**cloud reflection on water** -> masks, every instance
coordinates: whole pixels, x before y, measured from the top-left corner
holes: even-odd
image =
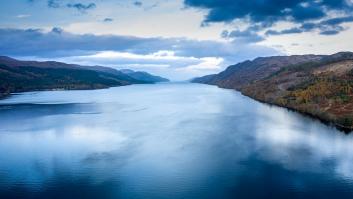
[[[282,186],[284,192],[286,189],[303,191],[303,186],[317,188],[311,178],[317,175],[321,178],[342,188],[350,190],[353,186],[353,140],[352,135],[346,135],[317,121],[287,110],[258,103],[233,91],[220,89],[215,87],[195,84],[166,84],[164,85],[140,85],[92,91],[74,91],[42,92],[29,96],[25,94],[9,99],[5,103],[12,103],[10,110],[0,110],[0,117],[6,118],[0,122],[0,192],[6,186],[15,188],[13,193],[20,193],[22,189],[47,196],[61,186],[82,189],[85,194],[100,187],[102,192],[107,193],[103,198],[125,197],[136,198],[167,198],[190,198],[195,197],[212,198],[216,197],[231,198],[231,196],[244,194],[248,187],[242,186],[265,186],[269,189]],[[46,98],[48,104],[38,104],[27,109],[14,105],[19,102],[27,103],[44,102]],[[83,95],[92,96],[89,100],[83,100],[86,104],[77,104]],[[58,99],[64,104],[52,105],[48,103]],[[18,126],[18,118],[29,116]],[[85,114],[90,112],[97,112],[97,114]],[[271,182],[268,175],[273,175]],[[74,186],[75,182],[81,185]],[[66,180],[66,185],[61,184]]]

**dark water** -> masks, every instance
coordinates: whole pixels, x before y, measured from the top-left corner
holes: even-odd
[[[353,137],[342,133],[317,121],[283,109],[262,104],[245,97],[234,91],[221,89],[211,86],[192,84],[158,84],[156,85],[140,85],[90,91],[59,91],[28,93],[17,95],[0,102],[0,198],[47,198],[152,199],[189,199],[267,198],[353,198]]]

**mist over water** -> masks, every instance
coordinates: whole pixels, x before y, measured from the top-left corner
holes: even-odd
[[[0,198],[131,198],[138,199],[155,198],[170,199],[189,198],[311,198],[353,198],[353,137],[338,131],[315,120],[285,109],[263,104],[246,97],[237,92],[206,85],[183,83],[171,84],[137,85],[98,90],[82,91],[50,91],[19,94],[0,101]]]

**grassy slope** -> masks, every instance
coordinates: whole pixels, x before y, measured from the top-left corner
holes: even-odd
[[[244,94],[259,100],[300,111],[301,112],[306,113],[328,122],[332,122],[339,127],[348,130],[353,128],[353,61],[343,61],[330,64],[329,69],[324,69],[327,65],[318,66],[309,70],[296,70],[293,68],[286,69],[273,76],[252,83],[244,86],[240,89]],[[341,65],[349,66],[344,73],[337,73],[338,69]],[[331,71],[333,68],[334,72]]]

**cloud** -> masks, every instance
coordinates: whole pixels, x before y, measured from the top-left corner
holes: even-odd
[[[138,7],[140,7],[144,4],[143,3],[139,1],[135,1],[133,4]]]
[[[223,58],[210,57],[206,57],[204,58],[200,58],[200,63],[199,63],[192,65],[187,66],[179,69],[178,70],[190,71],[205,70],[219,70],[221,69],[221,65],[224,60]]]
[[[348,4],[346,0],[323,0],[319,1],[297,0],[290,0],[286,1],[278,0],[267,0],[263,1],[255,0],[225,0],[221,1],[217,0],[210,0],[206,1],[202,0],[184,0],[185,5],[203,9],[208,9],[209,11],[205,19],[206,22],[227,22],[237,19],[243,19],[248,18],[253,22],[269,23],[284,20],[290,20],[300,22],[311,19],[323,18],[326,15],[324,11],[344,11],[348,12],[352,10],[352,6]]]
[[[262,30],[267,27],[270,27],[279,22],[291,22],[294,24],[302,25],[309,22],[315,22],[320,29],[324,28],[325,23],[336,23],[336,25],[346,22],[352,22],[353,13],[353,5],[347,0],[320,0],[316,1],[302,0],[290,0],[286,1],[278,0],[221,0],[223,1],[215,0],[184,0],[184,4],[188,7],[192,7],[207,10],[203,24],[222,22],[226,22],[241,21],[250,24],[256,24],[262,26]],[[297,29],[293,29],[282,32],[277,32],[274,34],[290,34],[294,32],[301,32]],[[320,32],[330,31],[330,24],[326,24],[326,29]],[[301,31],[309,31],[302,28]],[[336,29],[335,31],[339,32],[340,30]],[[274,33],[272,30],[269,34]],[[321,21],[325,21],[322,24]],[[341,16],[337,18],[338,15]]]
[[[47,3],[48,7],[51,8],[61,8],[66,6],[67,8],[71,8],[76,9],[76,10],[81,12],[84,13],[88,10],[96,8],[96,4],[94,3],[89,3],[85,4],[81,3],[68,3],[65,5],[62,0],[48,0]],[[33,0],[29,2],[34,2],[34,0]]]
[[[150,5],[145,7],[144,10],[150,10],[155,8],[159,6],[160,2],[156,2]]]
[[[126,52],[108,51],[103,51],[91,55],[73,56],[67,57],[63,59],[68,60],[76,63],[87,64],[103,64],[109,66],[115,66],[143,67],[150,67],[175,68],[182,68],[194,65],[198,65],[202,64],[209,59],[218,59],[213,57],[205,58],[198,58],[191,56],[186,57],[177,55],[172,51],[158,51],[153,53],[145,54],[139,54]],[[218,67],[217,65],[212,67]]]
[[[64,30],[58,27],[54,27],[51,32],[54,33],[60,34],[63,33]]]
[[[19,14],[21,15],[17,15],[16,18],[20,18],[19,19],[31,17],[31,15],[27,14]]]
[[[119,69],[129,68],[129,69],[146,71],[164,76],[176,80],[182,80],[189,79],[196,76],[217,72],[222,70],[222,64],[224,64],[224,59],[219,57],[205,57],[199,58],[191,56],[178,56],[172,51],[160,51],[148,54],[139,54],[124,52],[108,51],[105,51],[90,55],[77,56],[63,57],[55,60],[71,63],[74,63],[84,65],[101,65],[113,67]]]
[[[172,70],[178,69],[175,74],[169,74],[169,77],[175,76],[175,78],[190,77],[190,74],[180,74],[188,70],[192,71],[193,76],[202,75],[214,72],[218,72],[227,65],[233,64],[246,59],[250,59],[260,56],[277,55],[279,52],[271,48],[254,44],[250,44],[233,41],[212,41],[206,40],[202,41],[183,38],[162,38],[158,37],[144,38],[131,36],[80,34],[73,34],[56,27],[48,32],[38,29],[0,29],[0,55],[6,55],[16,57],[31,57],[35,59],[58,60],[78,63],[90,65],[104,65],[117,66],[151,68],[149,69],[166,67]]]
[[[346,23],[353,22],[353,16],[348,16],[350,17],[338,17],[320,21],[321,22],[314,23],[312,22],[304,23],[300,26],[287,29],[279,31],[274,30],[270,30],[266,31],[265,35],[277,35],[290,34],[308,32],[316,30],[317,31],[321,34],[324,35],[335,35],[340,33],[340,32],[345,30],[345,28],[341,26],[343,25],[341,24]]]
[[[328,30],[324,31],[321,31],[320,34],[323,35],[335,35],[339,33],[341,31],[337,30]]]
[[[70,55],[72,51],[79,52],[117,51],[122,52],[127,52],[139,54],[148,54],[162,50],[173,51],[178,55],[183,56],[208,57],[232,57],[238,54],[246,56],[247,52],[240,53],[242,44],[234,42],[225,42],[205,40],[201,41],[197,40],[182,38],[164,38],[156,37],[144,38],[131,36],[111,35],[76,34],[63,31],[61,28],[56,27],[48,32],[38,29],[0,29],[0,37],[2,38],[0,42],[0,54],[23,55],[42,55],[49,56],[62,55],[64,52]],[[275,53],[272,49],[255,45],[249,45],[249,47],[264,50],[267,52]]]
[[[102,21],[105,22],[113,22],[115,20],[112,18],[106,18]]]
[[[58,0],[48,0],[47,4],[49,8],[58,8],[62,5],[60,5],[60,1]]]
[[[338,17],[326,20],[320,23],[323,25],[331,25],[329,26],[341,25],[342,23],[353,22],[353,16],[349,16],[345,17]]]
[[[304,32],[305,31],[301,28],[297,28],[296,27],[292,28],[279,31],[274,30],[270,30],[266,31],[266,33],[264,34],[269,35],[276,35],[291,34],[295,34]]]
[[[231,38],[238,42],[245,43],[256,43],[264,40],[264,38],[255,32],[250,29],[245,29],[247,30],[234,30],[230,32],[226,30],[221,33],[221,37],[224,38],[228,39]]]
[[[79,51],[84,54],[100,51],[110,51],[108,50],[140,53],[145,54],[165,48],[170,48],[174,41],[172,40],[156,38],[142,38],[131,36],[99,35],[101,36],[90,34],[74,34],[65,32],[60,28],[56,27],[48,32],[38,29],[0,29],[0,37],[2,38],[0,42],[0,54],[23,55],[55,56],[61,56],[65,54],[69,55],[74,51],[76,55]]]
[[[289,11],[288,12],[288,13],[293,20],[298,22],[302,22],[308,20],[319,19],[325,17],[326,15],[324,11],[323,7],[320,6],[315,4],[316,3],[306,3],[307,2],[297,5]]]
[[[79,3],[70,3],[66,5],[68,8],[72,8],[76,9],[81,12],[86,12],[88,10],[96,8],[96,4],[94,3],[85,4]]]

